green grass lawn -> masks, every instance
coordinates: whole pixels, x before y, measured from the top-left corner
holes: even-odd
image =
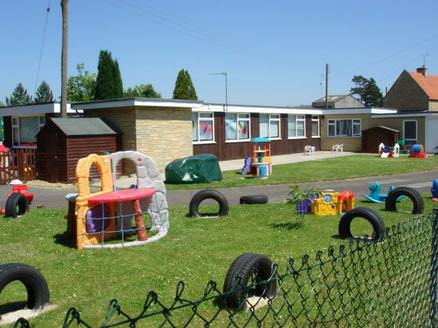
[[[204,184],[189,184],[177,185],[167,184],[168,189],[192,189],[215,188],[237,187],[255,185],[292,184],[299,183],[335,180],[360,177],[390,175],[394,174],[425,171],[438,169],[438,156],[432,156],[424,160],[403,156],[397,159],[382,159],[377,156],[365,155],[354,155],[350,156],[319,160],[273,166],[273,174],[267,179],[242,178],[239,171],[225,171],[223,181]]]
[[[47,209],[33,209],[25,216],[16,220],[0,219],[0,245],[1,263],[21,262],[37,267],[47,279],[51,294],[51,300],[58,308],[32,321],[33,327],[60,327],[68,307],[75,306],[80,310],[84,319],[94,325],[102,322],[107,304],[112,298],[117,298],[128,313],[140,313],[148,290],[154,290],[159,293],[161,301],[168,305],[172,302],[177,282],[183,280],[187,283],[186,298],[199,298],[209,280],[216,280],[221,287],[230,263],[243,252],[253,252],[265,254],[279,263],[283,271],[287,257],[299,258],[306,253],[312,256],[316,250],[346,242],[336,238],[339,217],[326,217],[306,216],[304,226],[296,230],[292,205],[282,204],[268,204],[247,206],[232,206],[228,217],[217,219],[192,219],[185,217],[187,209],[180,207],[171,209],[169,234],[163,239],[150,245],[121,249],[83,250],[79,251],[66,245],[64,211]],[[0,296],[0,305],[26,298],[24,288],[17,283],[9,285]],[[374,208],[384,217],[386,225],[390,226],[404,219],[409,219],[412,214],[397,214],[384,212],[383,205],[364,204]],[[432,211],[432,201],[426,198],[426,214]],[[354,229],[367,229],[364,224]]]

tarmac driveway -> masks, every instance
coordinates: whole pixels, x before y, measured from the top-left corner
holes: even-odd
[[[432,181],[438,177],[438,170],[433,171],[412,173],[379,177],[370,177],[326,182],[298,184],[304,188],[313,187],[320,189],[333,189],[338,191],[345,190],[351,190],[360,196],[368,192],[368,183],[377,180],[382,184],[383,192],[386,192],[389,185],[402,186],[407,186],[415,188],[422,192],[429,192],[432,185]],[[239,198],[244,195],[257,194],[264,194],[268,195],[270,202],[283,202],[287,197],[289,190],[289,185],[281,185],[253,186],[238,188],[217,189],[224,193],[229,201],[234,204],[239,203]],[[64,197],[67,193],[76,192],[76,189],[54,188],[38,188],[34,187],[29,190],[36,195],[32,206],[42,205],[47,208],[63,208],[67,209],[67,202]],[[170,205],[188,205],[192,197],[198,190],[173,190],[168,192],[168,201]],[[0,187],[0,207],[4,206],[7,197],[11,189],[7,184]],[[294,184],[292,180],[290,185]]]

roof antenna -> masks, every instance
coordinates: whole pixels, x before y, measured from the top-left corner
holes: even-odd
[[[423,58],[423,67],[426,67],[426,60],[429,55],[428,53],[424,53],[422,54]]]

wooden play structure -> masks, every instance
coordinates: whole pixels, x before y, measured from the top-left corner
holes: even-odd
[[[111,248],[133,246],[152,242],[162,238],[166,235],[169,227],[167,203],[165,195],[166,191],[155,163],[150,157],[137,152],[119,152],[108,155],[100,155],[92,154],[79,160],[76,169],[78,191],[77,195],[69,195],[68,232],[76,238],[76,245],[77,249],[98,247]],[[137,185],[127,189],[116,189],[117,163],[123,159],[131,160],[136,167],[137,179]],[[90,192],[90,180],[91,172],[97,171],[100,181],[100,190],[96,192]],[[149,215],[152,223],[149,231],[155,235],[149,238],[147,229],[144,222],[144,215]]]
[[[272,163],[271,142],[269,138],[264,138],[260,137],[250,139],[251,148],[251,152],[252,156],[245,158],[244,165],[241,172],[242,176],[246,174],[250,174],[257,178],[266,178],[272,174]]]

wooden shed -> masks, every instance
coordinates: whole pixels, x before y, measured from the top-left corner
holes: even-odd
[[[379,144],[383,142],[387,146],[393,147],[399,139],[400,137],[400,132],[399,130],[384,126],[378,126],[362,131],[362,152],[367,153],[377,153]]]
[[[76,178],[75,170],[78,160],[93,153],[100,154],[107,152],[114,152],[118,150],[118,134],[114,129],[110,127],[100,118],[50,118],[37,135],[37,163],[38,178],[51,182],[73,182]]]

